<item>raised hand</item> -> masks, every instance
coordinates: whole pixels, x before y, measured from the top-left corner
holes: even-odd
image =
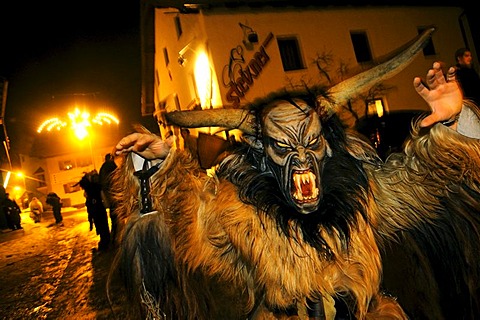
[[[439,62],[435,62],[432,69],[427,72],[425,85],[422,81],[420,77],[415,77],[413,83],[416,91],[429,105],[432,111],[432,112],[428,117],[424,118],[420,125],[424,127],[430,126],[438,122],[446,122],[455,119],[462,109],[462,104],[463,96],[460,88],[455,80],[455,67],[450,67],[445,78]],[[454,130],[456,127],[456,123],[451,126]]]
[[[137,133],[133,133],[121,139],[116,146],[116,155],[119,155],[125,153],[133,152],[148,160],[159,159],[165,159],[174,143],[174,137],[173,135],[164,141],[158,136],[154,134]]]

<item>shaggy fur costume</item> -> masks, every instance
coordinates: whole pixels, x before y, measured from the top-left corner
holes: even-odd
[[[325,138],[332,148],[332,157],[325,160],[322,172],[323,201],[316,214],[298,215],[286,206],[274,180],[256,167],[247,146],[241,145],[226,156],[210,177],[185,151],[172,150],[151,180],[153,213],[140,216],[139,181],[133,176],[134,168],[130,156],[117,171],[116,184],[122,190],[117,194],[123,226],[121,244],[113,270],[120,272],[133,305],[132,318],[179,319],[244,319],[307,318],[307,301],[323,301],[329,319],[335,317],[335,310],[329,312],[335,302],[338,317],[341,303],[347,305],[353,319],[473,319],[479,316],[479,276],[478,255],[480,251],[480,141],[463,136],[439,123],[429,130],[420,130],[417,123],[403,154],[394,154],[383,164],[368,143],[355,133],[345,129],[334,115],[322,123]],[[382,258],[385,265],[382,275]]]

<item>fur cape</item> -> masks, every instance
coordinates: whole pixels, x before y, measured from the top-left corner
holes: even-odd
[[[188,153],[173,149],[151,180],[151,195],[154,212],[140,216],[140,192],[131,157],[127,157],[115,176],[116,186],[122,189],[117,195],[122,226],[120,245],[113,270],[121,276],[133,304],[132,318],[179,319],[245,319],[308,318],[307,301],[316,301],[325,304],[325,319],[340,318],[340,305],[347,305],[347,317],[361,319],[470,319],[479,315],[478,303],[480,235],[480,141],[463,136],[441,125],[422,131],[416,126],[403,154],[393,155],[383,164],[365,140],[332,120],[324,122],[326,138],[334,149],[332,159],[324,166],[322,182],[325,200],[314,219],[304,220],[288,210],[267,177],[250,165],[248,152],[243,147],[226,157],[214,173],[208,175]]]

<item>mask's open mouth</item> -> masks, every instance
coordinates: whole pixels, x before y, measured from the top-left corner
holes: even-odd
[[[319,190],[316,184],[316,177],[314,173],[310,170],[294,170],[292,176],[292,187],[291,194],[292,192],[292,197],[296,202],[301,203],[305,203],[314,202],[318,200]]]

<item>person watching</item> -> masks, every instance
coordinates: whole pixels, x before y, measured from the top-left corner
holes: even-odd
[[[480,77],[474,67],[473,61],[473,57],[471,51],[467,48],[460,48],[455,52],[456,68],[456,78],[463,92],[464,98],[473,101],[476,105],[480,105]]]

